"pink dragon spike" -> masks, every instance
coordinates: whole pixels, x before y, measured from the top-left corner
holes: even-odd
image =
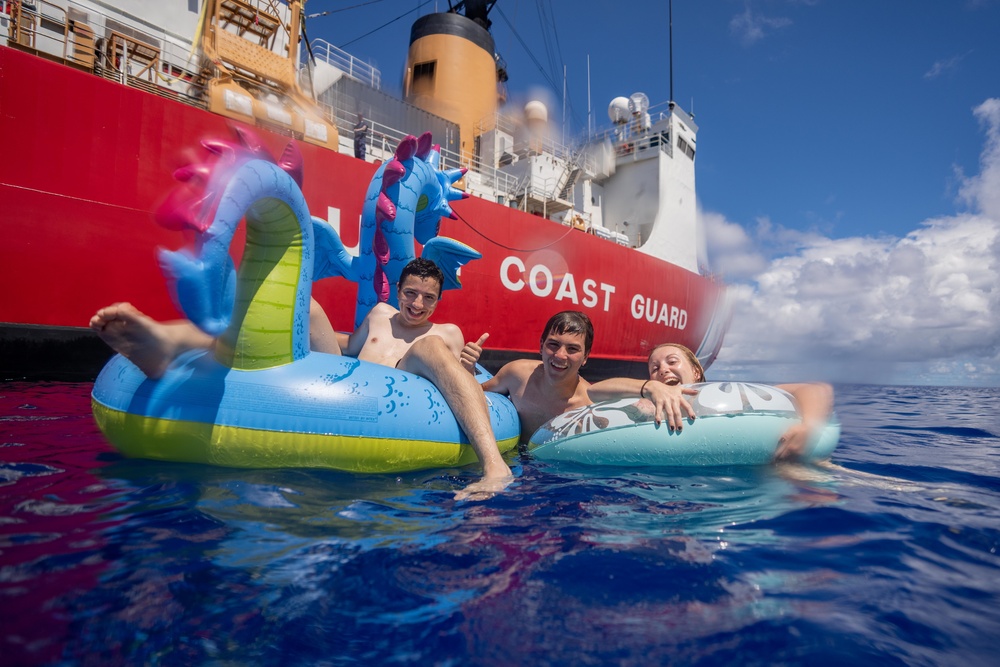
[[[391,221],[395,219],[397,210],[395,205],[385,193],[380,193],[376,206],[375,216],[377,224],[387,220]]]
[[[421,135],[417,141],[417,145],[416,156],[422,160],[426,160],[432,149],[432,136],[431,132],[426,132]]]
[[[397,147],[395,154],[396,158],[401,162],[404,162],[412,158],[416,151],[417,141],[413,135],[407,135],[400,143]]]
[[[377,266],[380,267],[387,263],[390,252],[389,247],[384,235],[379,231],[375,236],[373,240],[373,253],[377,261]]]
[[[205,163],[196,163],[182,166],[173,172],[174,179],[183,182],[187,182],[192,181],[196,183],[203,184],[209,180],[212,170],[211,166]]]
[[[390,187],[400,181],[405,176],[406,170],[404,165],[396,159],[392,159],[386,166],[383,172],[383,190],[388,187]]]
[[[155,220],[162,226],[169,230],[178,231],[193,229],[199,232],[203,232],[210,226],[210,218],[203,218],[197,214],[211,195],[206,194],[198,198],[192,199],[189,192],[174,190],[154,213]]]
[[[376,266],[376,270],[373,280],[375,291],[378,296],[378,300],[380,303],[384,303],[388,302],[389,294],[389,283],[388,279],[380,266]]]
[[[232,142],[211,138],[213,139],[205,139],[201,141],[203,147],[215,155],[222,155],[234,153],[234,148]]]
[[[286,146],[277,164],[284,171],[293,179],[300,188],[302,187],[304,172],[304,163],[302,155],[295,142],[289,142]]]
[[[248,129],[235,124],[233,127],[242,145],[257,158],[267,160],[273,163],[276,162],[271,154],[261,142],[257,134]]]

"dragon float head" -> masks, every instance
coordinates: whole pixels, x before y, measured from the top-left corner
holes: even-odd
[[[456,218],[449,202],[465,198],[469,195],[452,186],[466,173],[465,168],[439,172],[440,148],[432,143],[432,135],[428,131],[419,138],[409,135],[400,142],[393,156],[376,175],[376,180],[381,177],[380,189],[374,211],[374,226],[371,241],[371,252],[375,261],[371,277],[376,302],[395,302],[390,286],[397,281],[403,265],[414,257],[412,239],[424,245],[438,235],[441,217]]]
[[[255,135],[237,126],[238,142],[214,139],[201,142],[209,154],[206,159],[187,164],[173,172],[180,185],[169,194],[155,215],[159,223],[169,229],[196,231],[195,248],[176,251],[160,250],[160,263],[171,284],[172,295],[178,308],[203,331],[220,338],[215,351],[219,361],[235,368],[267,368],[298,359],[308,354],[308,320],[312,267],[312,224],[300,187],[303,174],[302,157],[294,143],[289,143],[279,160],[275,160]],[[245,217],[248,232],[238,277],[228,251],[235,232]]]
[[[469,194],[452,186],[464,177],[467,168],[452,169],[443,171],[439,170],[441,156],[439,145],[432,145],[431,133],[424,133],[417,142],[417,157],[424,161],[435,177],[436,183],[428,182],[421,194],[418,203],[415,224],[415,236],[418,243],[425,244],[439,232],[441,218],[458,219],[451,206],[450,202],[467,198]]]

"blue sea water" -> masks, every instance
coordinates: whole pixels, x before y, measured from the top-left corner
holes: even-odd
[[[0,383],[0,664],[90,665],[405,665],[996,665],[1000,639],[1000,389],[838,386],[837,411],[844,427],[841,443],[828,466],[784,465],[755,468],[630,470],[545,464],[522,455],[510,458],[518,480],[506,493],[480,503],[455,502],[453,492],[477,478],[475,468],[383,476],[300,470],[249,471],[123,459],[104,442],[90,416],[89,383]]]

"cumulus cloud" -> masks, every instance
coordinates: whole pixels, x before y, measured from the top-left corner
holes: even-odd
[[[753,11],[748,2],[745,6],[744,12],[733,17],[730,22],[730,30],[744,45],[751,45],[759,41],[775,30],[786,27],[792,24],[791,19],[780,17],[767,17]]]
[[[702,213],[711,258],[734,286],[735,307],[732,325],[712,374],[776,381],[815,378],[854,382],[945,384],[1000,384],[1000,99],[990,99],[975,110],[987,133],[978,174],[961,180],[961,199],[970,206],[969,212],[924,221],[904,237],[860,237],[837,239],[782,229],[764,219],[751,234],[718,214]]]

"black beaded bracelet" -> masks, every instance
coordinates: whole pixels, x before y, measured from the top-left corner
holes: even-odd
[[[640,398],[645,398],[644,393],[645,388],[649,381],[648,379],[647,381],[645,381],[640,389]]]

